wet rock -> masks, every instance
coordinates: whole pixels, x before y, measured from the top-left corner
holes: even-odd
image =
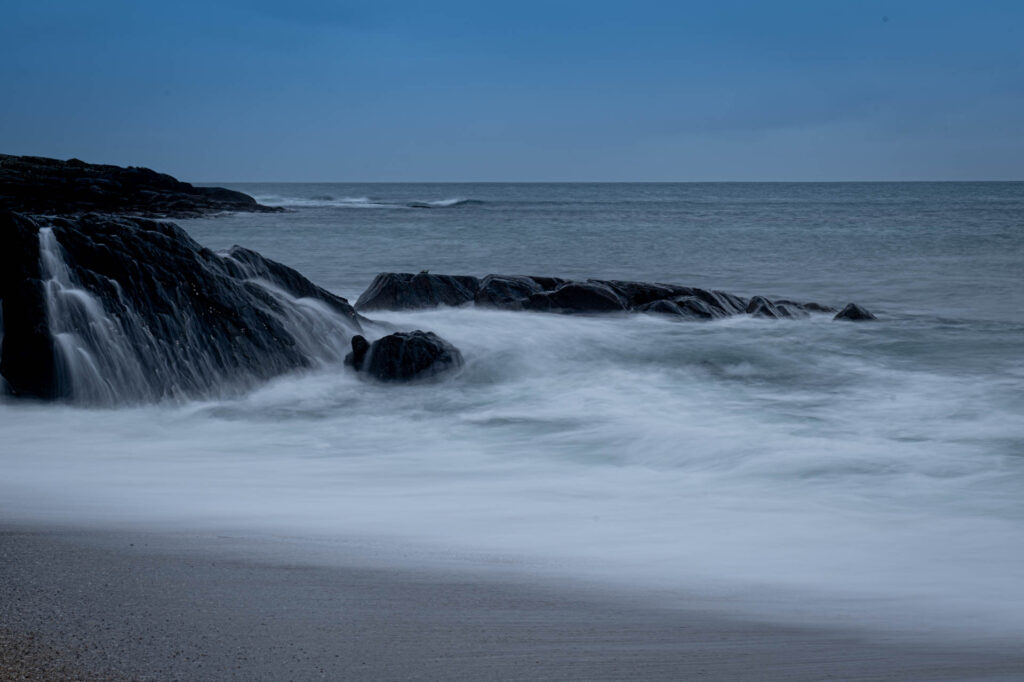
[[[246,386],[322,360],[341,360],[343,340],[360,329],[359,318],[345,300],[321,289],[287,267],[244,249],[223,257],[199,245],[174,224],[143,219],[90,214],[74,218],[33,218],[11,213],[0,213],[1,290],[4,332],[0,355],[0,371],[13,394],[107,404],[209,394]],[[300,303],[299,299],[317,299],[323,307]]]
[[[724,314],[712,308],[705,302],[695,297],[684,297],[674,300],[658,300],[636,308],[637,312],[642,312],[654,314],[668,315],[685,320],[708,320],[726,316]]]
[[[601,282],[589,281],[585,282],[569,282],[550,292],[543,292],[531,295],[524,304],[525,308],[537,311],[572,313],[621,312],[627,310],[626,302],[609,286]]]
[[[877,320],[876,316],[871,313],[866,309],[854,303],[850,303],[834,316],[834,320],[860,321]]]
[[[360,335],[354,335],[351,340],[352,351],[343,359],[345,364],[354,368],[358,371],[362,369],[365,358],[370,348],[370,345],[366,338]]]
[[[368,345],[362,336],[354,337],[352,343],[353,351],[345,360],[358,371],[363,372],[381,381],[407,381],[427,378],[462,365],[464,361],[459,350],[433,332],[417,331],[395,333],[381,338]]]
[[[532,278],[524,276],[487,275],[480,283],[474,298],[476,306],[516,310],[523,308],[523,304],[532,295],[541,292],[545,289]]]
[[[250,196],[241,192],[217,187],[198,187],[146,168],[91,164],[74,159],[66,161],[41,157],[0,155],[0,210],[10,210],[31,214],[72,215],[90,212],[119,213],[155,217],[190,217],[223,211],[276,212],[284,209],[260,205]]]
[[[677,297],[692,295],[693,290],[687,287],[655,283],[611,280],[603,283],[610,287],[619,294],[629,307],[639,308],[653,302],[672,299]]]
[[[761,296],[755,296],[750,299],[745,311],[749,316],[778,319],[790,318],[807,315],[802,311],[780,303],[776,304],[768,299]]]
[[[628,311],[677,316],[681,319],[706,320],[744,314],[776,319],[805,317],[814,312],[835,312],[834,308],[815,303],[803,303],[787,300],[772,300],[759,296],[748,299],[725,292],[671,284],[621,280],[603,280],[569,281],[553,277],[488,275],[483,280],[424,273],[417,275],[405,273],[381,273],[357,302],[358,310],[405,309],[472,303],[482,307],[562,313],[603,313]]]
[[[435,275],[424,271],[417,274],[405,273],[380,273],[373,281],[370,286],[359,298],[356,303],[356,309],[369,311],[376,310],[404,310],[437,307],[442,305],[457,306],[474,301],[479,285],[479,278],[466,276]]]

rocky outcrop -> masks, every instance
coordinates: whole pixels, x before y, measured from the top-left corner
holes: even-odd
[[[150,217],[193,217],[222,211],[275,212],[283,209],[260,205],[248,194],[218,187],[197,187],[146,168],[91,164],[74,159],[64,161],[41,157],[0,155],[0,209],[32,214],[53,215],[71,215],[92,212],[127,214]]]
[[[510,310],[525,310],[573,314],[637,312],[671,316],[691,320],[707,320],[743,314],[774,319],[805,317],[812,313],[835,313],[835,308],[815,303],[801,303],[789,300],[772,300],[758,295],[749,299],[724,292],[670,284],[615,280],[597,280],[573,281],[549,277],[496,275],[492,274],[480,279],[466,276],[454,277],[423,272],[416,275],[405,273],[380,273],[357,301],[357,310],[400,310],[473,304],[477,306]]]
[[[364,373],[380,381],[409,381],[427,378],[463,365],[462,354],[452,345],[434,333],[417,330],[391,334],[370,343],[362,335],[352,337],[352,351],[345,359],[345,363],[353,367],[356,371]]]
[[[362,319],[345,300],[314,285],[292,269],[239,246],[221,255],[199,245],[176,225],[146,219],[99,215],[42,219],[0,212],[0,240],[3,270],[0,276],[3,334],[0,350],[0,371],[12,393],[48,399],[61,398],[103,404],[211,394],[242,387],[294,369],[343,358],[351,334],[360,330]]]
[[[854,303],[850,303],[834,316],[833,320],[858,321],[864,321],[875,320],[878,318],[866,309]]]
[[[360,310],[397,310],[427,308],[443,305],[457,306],[474,300],[480,282],[476,277],[464,276],[434,275],[424,271],[417,274],[405,273],[382,273],[375,278],[368,289],[357,300],[356,307]]]
[[[627,310],[627,304],[617,292],[604,282],[588,281],[584,282],[568,282],[550,291],[533,294],[524,302],[524,307],[530,310],[566,313],[592,313],[623,312]]]

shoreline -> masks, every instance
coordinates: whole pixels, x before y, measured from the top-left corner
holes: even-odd
[[[355,550],[337,566],[309,560],[301,539],[266,540],[202,533],[85,529],[7,521],[0,524],[0,626],[11,641],[27,641],[45,664],[72,665],[89,679],[213,680],[234,679],[547,679],[872,680],[1013,680],[1024,676],[1024,655],[1005,647],[973,645],[921,645],[888,634],[768,624],[683,608],[658,608],[597,587],[515,574],[385,567],[379,558],[367,560]]]

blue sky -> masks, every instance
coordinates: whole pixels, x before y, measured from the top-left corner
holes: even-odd
[[[1024,2],[826,2],[643,2],[355,2],[243,0],[0,0],[0,88],[0,152],[150,166],[192,181],[603,181],[958,179],[1024,179]]]

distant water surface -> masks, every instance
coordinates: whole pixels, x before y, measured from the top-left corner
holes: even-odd
[[[283,378],[242,397],[97,411],[9,402],[0,404],[4,509],[37,518],[234,527],[343,538],[356,535],[453,556],[479,552],[559,573],[660,590],[684,600],[700,593],[716,604],[768,616],[1019,639],[1024,629],[1024,183],[857,183],[827,184],[229,184],[289,213],[225,215],[181,223],[198,241],[216,250],[241,244],[294,267],[322,286],[354,299],[379,271],[524,274],[653,280],[837,305],[856,300],[882,318],[871,324],[838,323],[823,315],[793,322],[738,318],[709,323],[679,323],[650,316],[582,317],[456,309],[375,315],[402,326],[434,330],[461,347],[468,361],[464,370],[443,382],[405,387],[365,384],[340,367]]]

